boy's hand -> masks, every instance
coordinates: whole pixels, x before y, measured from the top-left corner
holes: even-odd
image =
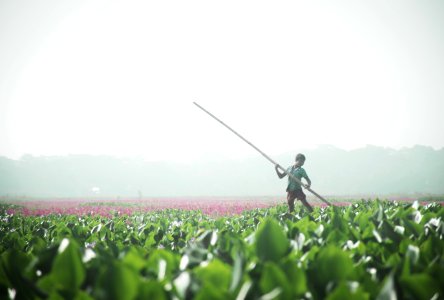
[[[304,184],[303,186],[307,189],[309,189],[311,185],[309,184]]]

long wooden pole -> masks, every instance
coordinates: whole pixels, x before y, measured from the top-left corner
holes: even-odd
[[[332,204],[313,190],[312,189],[305,186],[300,180],[277,163],[271,158],[258,148],[249,141],[242,136],[214,115],[195,102],[192,103],[205,112],[224,126],[244,141],[256,150],[263,156],[291,178],[293,180],[299,183],[300,184],[318,198],[325,203],[329,205],[333,205]]]

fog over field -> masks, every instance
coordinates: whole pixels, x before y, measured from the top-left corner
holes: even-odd
[[[443,193],[444,99],[444,1],[383,0],[295,1],[162,1],[24,1],[0,1],[0,170],[0,195],[66,196],[102,196],[251,195],[282,195],[285,191],[285,180],[278,180],[271,165],[250,147],[192,104],[196,101],[242,134],[266,153],[288,167],[297,151],[307,154],[306,170],[313,180],[313,188],[323,195],[410,193]]]
[[[0,157],[0,195],[39,197],[126,197],[217,196],[272,196],[285,195],[286,179],[279,180],[271,164],[258,155],[245,159],[210,159],[193,163],[149,162],[135,158],[129,159],[106,156],[72,155],[44,157],[23,156],[19,161]],[[429,147],[419,146],[397,150],[372,146],[349,151],[342,150],[331,146],[323,146],[315,149],[304,151],[307,158],[305,168],[312,181],[312,188],[322,195],[338,196],[351,195],[388,195],[393,194],[410,195],[415,194],[444,193],[444,149],[436,150]],[[296,151],[276,155],[275,159],[284,166],[292,164]]]

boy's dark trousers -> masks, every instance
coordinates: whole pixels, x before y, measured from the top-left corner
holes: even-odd
[[[296,199],[300,200],[305,207],[311,212],[314,210],[306,200],[306,196],[302,190],[303,189],[296,189],[298,190],[291,191],[287,190],[287,202],[289,207],[289,211],[290,213],[294,211],[294,205],[295,199]]]

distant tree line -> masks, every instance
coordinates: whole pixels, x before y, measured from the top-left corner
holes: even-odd
[[[259,156],[241,160],[209,160],[186,164],[169,162],[146,162],[139,158],[117,158],[108,156],[77,155],[38,157],[26,155],[17,161],[0,156],[0,195],[50,197],[84,197],[97,195],[106,196],[136,197],[177,196],[245,196],[276,195],[285,194],[286,180],[278,180],[271,164]],[[314,189],[324,195],[387,194],[402,194],[421,193],[440,194],[444,193],[444,149],[436,150],[428,147],[418,146],[397,150],[372,146],[350,151],[346,151],[330,146],[322,146],[312,150],[297,150],[273,157],[284,166],[292,164],[296,153],[303,152],[307,158],[305,168],[312,180]]]

